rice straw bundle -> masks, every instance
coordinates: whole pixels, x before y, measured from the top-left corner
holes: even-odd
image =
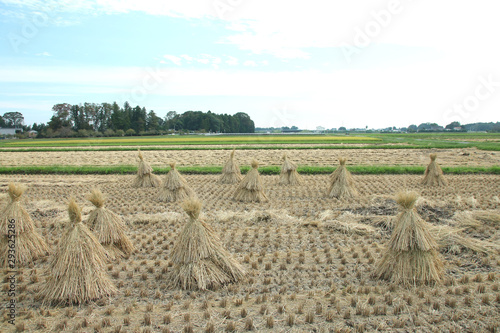
[[[223,184],[232,184],[240,182],[243,177],[242,177],[240,169],[238,165],[234,160],[235,149],[234,151],[234,148],[230,155],[230,157],[226,163],[223,168],[221,178],[220,176],[219,182]]]
[[[100,243],[107,248],[110,253],[119,255],[130,254],[135,251],[135,248],[125,232],[126,227],[120,216],[104,207],[105,200],[101,191],[97,189],[93,189],[88,199],[96,207],[90,214],[87,221],[88,226],[97,236]]]
[[[413,192],[401,192],[396,195],[396,200],[400,207],[401,212],[398,214],[392,235],[387,248],[381,259],[377,264],[374,275],[380,278],[390,280],[396,283],[405,285],[425,283],[432,283],[439,282],[443,275],[443,265],[438,251],[438,245],[430,233],[428,224],[420,218],[414,206],[419,194]]]
[[[189,216],[189,220],[180,234],[172,250],[171,260],[175,264],[168,277],[172,287],[180,286],[183,289],[197,289],[202,290],[211,289],[215,289],[225,284],[237,281],[244,277],[245,273],[243,268],[222,245],[216,233],[211,227],[199,218],[202,203],[197,198],[190,198],[183,202],[182,207]]]
[[[93,234],[81,221],[81,210],[73,198],[71,198],[68,207],[70,221],[66,227],[66,231],[62,237],[54,257],[47,269],[48,279],[39,291],[44,303],[54,304],[81,304],[114,294],[116,289],[105,272],[105,267],[108,253]]]
[[[171,168],[167,175],[159,196],[159,201],[173,202],[186,199],[186,198],[196,196],[192,190],[188,185],[184,177],[179,173],[175,167],[176,163],[174,162],[169,164]]]
[[[486,254],[490,252],[487,246],[489,243],[464,236],[460,235],[464,229],[459,229],[443,225],[440,226],[434,226],[430,228],[430,232],[438,244],[440,249],[445,252],[455,254],[460,254],[463,250]]]
[[[252,168],[243,179],[239,184],[234,195],[234,199],[238,201],[249,202],[260,202],[267,201],[267,197],[263,190],[263,187],[259,172],[258,171],[258,162],[254,159],[251,164]]]
[[[328,190],[328,196],[331,198],[343,199],[347,199],[352,198],[358,195],[358,193],[354,186],[354,182],[353,178],[351,174],[347,169],[345,165],[347,159],[340,157],[339,160],[340,165],[330,176],[330,186]]]
[[[331,220],[323,222],[322,226],[329,229],[345,234],[371,235],[373,235],[378,231],[374,227],[364,224],[353,221],[348,221]]]
[[[447,185],[447,182],[440,167],[436,161],[437,154],[431,153],[430,155],[431,163],[428,165],[424,174],[424,177],[420,184],[431,186],[436,186]]]
[[[136,177],[133,184],[134,187],[158,187],[161,185],[161,181],[158,176],[153,174],[153,170],[149,163],[145,162],[142,154],[140,150],[138,150],[138,156],[140,160]]]
[[[30,263],[39,257],[48,254],[48,248],[46,242],[37,232],[33,221],[21,203],[20,199],[26,188],[9,182],[8,187],[8,193],[10,200],[0,213],[0,257],[1,262],[0,267],[8,267],[14,265],[16,268]],[[14,250],[14,258],[15,262],[9,260],[9,249]],[[11,249],[12,244],[15,248]]]
[[[284,161],[282,165],[281,170],[279,181],[280,184],[287,185],[297,185],[302,183],[302,177],[298,174],[297,169],[297,164],[292,161],[288,158],[287,154],[286,153],[282,156]]]
[[[480,222],[488,225],[495,226],[500,225],[500,213],[494,211],[478,210],[480,211],[475,211],[473,212],[473,216],[476,220]]]

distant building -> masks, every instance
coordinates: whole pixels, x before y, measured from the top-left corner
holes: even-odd
[[[31,138],[35,138],[38,134],[38,132],[34,130],[30,130],[28,133],[28,137]]]
[[[0,128],[0,135],[14,135],[18,132],[22,132],[22,129],[8,128]]]

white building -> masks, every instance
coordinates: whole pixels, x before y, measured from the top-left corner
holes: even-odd
[[[0,135],[15,135],[17,130],[22,132],[22,129],[8,128],[0,128]]]

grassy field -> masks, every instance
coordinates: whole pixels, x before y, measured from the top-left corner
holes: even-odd
[[[375,138],[367,136],[325,135],[266,135],[216,136],[187,135],[183,136],[164,136],[142,137],[123,137],[76,139],[46,139],[24,140],[10,140],[0,143],[0,147],[61,147],[84,146],[140,146],[163,145],[224,145],[247,144],[288,144],[299,143],[303,144],[320,143],[369,143],[383,141],[379,138]]]
[[[403,133],[375,133],[373,134],[339,135],[258,135],[224,136],[203,136],[199,135],[138,137],[125,137],[74,139],[44,139],[4,140],[0,142],[0,150],[5,151],[11,151],[21,149],[28,151],[110,150],[134,150],[139,146],[144,150],[191,150],[232,149],[235,145],[237,149],[279,149],[285,147],[282,145],[298,145],[286,147],[288,149],[343,149],[347,148],[394,149],[411,149],[434,148],[438,149],[459,148],[475,148],[494,151],[500,150],[500,133],[417,133],[413,134]]]
[[[137,171],[137,166],[131,165],[107,166],[55,166],[22,166],[0,167],[0,174],[72,174],[77,175],[100,174],[135,174]],[[425,170],[425,166],[388,166],[382,165],[372,166],[361,165],[357,166],[349,166],[348,169],[354,174],[423,174]],[[456,167],[442,167],[443,171],[447,174],[500,174],[500,166],[483,167],[479,166],[460,166]],[[185,174],[220,174],[222,170],[222,166],[189,166],[187,167],[176,167],[179,171]],[[319,166],[299,166],[297,170],[302,174],[312,175],[317,174],[331,174],[337,167]],[[265,166],[258,169],[261,175],[276,175],[280,174],[280,166]],[[154,173],[159,174],[166,174],[171,169],[168,167],[154,167]],[[249,171],[250,167],[243,165],[240,169],[243,174]]]

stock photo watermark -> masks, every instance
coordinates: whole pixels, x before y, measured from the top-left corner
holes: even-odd
[[[6,35],[12,48],[16,53],[20,52],[21,48],[32,40],[40,34],[40,30],[48,26],[50,21],[54,18],[55,9],[53,5],[49,5],[49,6],[41,11],[33,13],[29,19],[25,19],[21,27],[20,31],[16,32],[10,32]]]
[[[354,56],[361,54],[363,49],[369,46],[375,38],[376,38],[381,34],[383,30],[389,26],[393,20],[393,18],[403,12],[404,8],[401,0],[390,0],[385,8],[377,11],[373,10],[369,13],[372,19],[365,23],[363,27],[356,26],[354,29],[354,35],[351,43],[342,42],[340,45],[342,52],[347,62],[351,63]]]
[[[148,94],[159,88],[165,81],[166,74],[161,71],[158,67],[154,68],[150,67],[144,68],[144,74],[139,84],[136,85],[130,89],[129,93],[124,95],[123,99],[128,101],[132,104],[139,104],[145,100]]]
[[[215,0],[212,4],[217,14],[218,18],[223,19],[225,18],[226,13],[231,12],[232,12],[243,3],[244,0]]]
[[[294,113],[289,111],[287,106],[284,106],[284,107],[277,109],[276,108],[272,110],[272,117],[270,121],[271,126],[275,128],[290,127],[296,124],[293,123],[296,117]]]
[[[479,110],[481,102],[485,101],[493,96],[500,86],[500,81],[495,81],[492,73],[487,76],[478,76],[478,82],[473,92],[465,97],[459,102],[454,104],[444,112],[443,117],[447,123],[448,122],[459,120],[463,122],[472,116],[475,112]]]
[[[8,221],[7,248],[8,246],[7,257],[8,264],[7,277],[8,288],[7,291],[8,301],[6,305],[8,321],[9,324],[15,325],[17,303],[16,302],[16,284],[17,286],[16,276],[17,272],[16,267],[16,223],[15,219],[9,219]]]

